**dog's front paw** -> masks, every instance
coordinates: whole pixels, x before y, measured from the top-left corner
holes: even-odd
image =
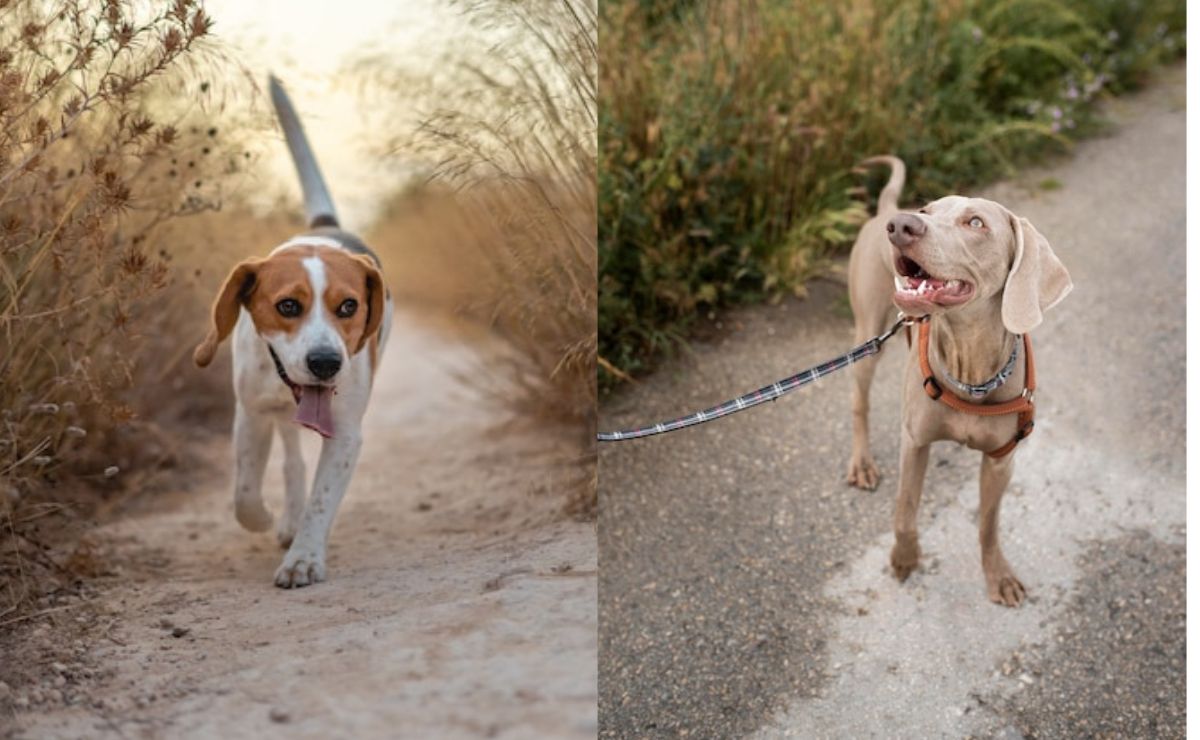
[[[917,568],[919,563],[920,548],[915,537],[898,536],[892,550],[890,560],[894,576],[903,583]]]
[[[324,554],[307,548],[298,550],[293,547],[286,554],[280,566],[275,573],[275,585],[282,588],[302,587],[325,580],[326,572]]]
[[[1025,587],[1012,571],[1006,562],[1002,558],[990,565],[985,565],[985,576],[987,584],[989,598],[992,602],[1009,607],[1016,607],[1020,606],[1026,595]]]
[[[871,455],[867,454],[854,454],[849,463],[846,481],[849,485],[866,490],[876,490],[880,477],[878,469]]]

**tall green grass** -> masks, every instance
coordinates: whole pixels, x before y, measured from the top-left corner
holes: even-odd
[[[852,168],[866,156],[894,152],[910,165],[905,197],[913,203],[1008,175],[1023,160],[1068,148],[1072,140],[1099,129],[1095,99],[1137,86],[1150,68],[1184,53],[1184,3],[1164,0],[948,0],[848,0],[844,2],[628,0],[601,5],[599,214],[600,230],[599,346],[603,385],[650,368],[657,357],[684,342],[696,314],[718,306],[798,292],[836,251],[848,247],[867,212],[864,183]]]

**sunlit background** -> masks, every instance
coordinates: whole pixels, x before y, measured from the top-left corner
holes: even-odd
[[[580,514],[594,507],[596,211],[596,17],[592,0],[414,0],[334,3],[311,0],[14,0],[0,14],[0,409],[21,411],[0,428],[0,495],[11,482],[31,489],[69,469],[104,482],[123,471],[152,471],[198,429],[226,435],[230,422],[229,352],[203,371],[190,360],[196,343],[210,329],[213,297],[238,263],[264,254],[305,227],[297,178],[265,90],[270,73],[282,79],[302,119],[346,229],[361,235],[380,257],[396,305],[454,341],[505,348],[485,372],[472,375],[515,418],[568,429],[569,449],[554,455],[572,472],[563,505]],[[141,432],[165,441],[154,444],[128,430],[135,420]],[[71,416],[45,410],[75,408]]]
[[[396,133],[395,117],[409,109],[413,118],[403,124],[416,124],[417,112],[398,99],[380,100],[362,85],[362,60],[368,56],[381,57],[416,74],[434,73],[438,61],[467,30],[460,9],[449,2],[434,0],[357,0],[333,4],[322,0],[210,0],[204,4],[215,21],[212,35],[263,91],[268,71],[281,78],[298,110],[336,202],[344,226],[361,230],[377,217],[383,202],[420,169],[419,163],[400,154],[385,159],[380,155],[387,139]],[[273,146],[263,146],[254,177],[255,186],[247,195],[251,205],[261,209],[275,205],[282,195],[299,204],[299,186],[281,135],[276,129]],[[241,101],[261,111],[270,110],[265,95],[251,101]],[[381,118],[389,125],[386,132],[380,129]]]

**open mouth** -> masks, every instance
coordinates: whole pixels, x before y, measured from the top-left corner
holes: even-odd
[[[317,432],[323,437],[329,438],[334,435],[332,412],[332,398],[336,391],[336,386],[316,385],[302,385],[291,381],[273,348],[268,343],[268,348],[279,376],[292,393],[297,406],[297,411],[293,421]]]
[[[906,256],[898,256],[894,265],[896,272],[894,302],[904,311],[915,312],[935,307],[946,307],[962,304],[972,296],[974,288],[971,283],[957,279],[948,280],[935,277],[929,273],[916,261]]]

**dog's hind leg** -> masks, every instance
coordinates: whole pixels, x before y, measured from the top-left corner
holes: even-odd
[[[861,344],[883,332],[893,311],[886,285],[890,279],[884,270],[860,250],[851,260],[851,274],[857,278],[851,281],[850,296],[855,318],[855,345]],[[853,367],[854,386],[852,392],[853,448],[847,471],[846,482],[858,488],[873,490],[877,487],[880,476],[870,448],[868,423],[870,390],[880,353],[859,361]]]
[[[980,478],[979,536],[982,562],[989,597],[993,602],[1011,607],[1019,606],[1026,595],[1024,586],[1015,576],[1001,551],[998,539],[998,523],[1000,503],[1013,471],[1013,453],[997,460],[986,454],[982,455]]]
[[[288,421],[277,421],[277,427],[284,447],[283,468],[285,487],[285,502],[283,515],[277,523],[276,534],[281,547],[286,548],[290,546],[297,531],[304,512],[306,496],[306,473],[302,450],[300,445],[299,430],[294,422]]]
[[[272,439],[272,424],[270,419],[260,414],[249,412],[239,403],[236,409],[234,427],[234,444],[236,463],[234,498],[236,518],[246,530],[258,532],[270,529],[273,517],[264,505],[261,493],[263,476],[270,452]]]

